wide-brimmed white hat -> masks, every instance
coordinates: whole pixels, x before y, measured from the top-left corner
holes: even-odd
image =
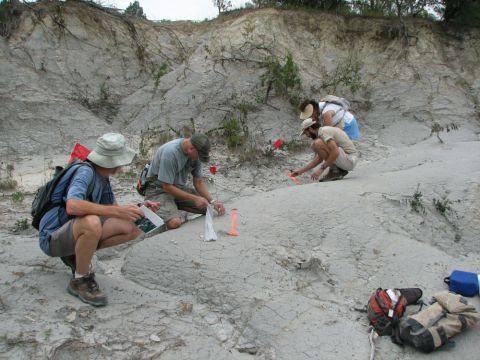
[[[309,119],[306,119],[302,122],[301,127],[300,136],[303,135],[304,131],[313,125],[318,123],[311,118],[307,118]]]
[[[116,133],[107,133],[100,137],[97,141],[93,151],[86,158],[95,164],[104,168],[113,168],[130,164],[136,154],[135,151],[127,146],[126,141],[123,135]]]
[[[314,108],[312,104],[308,104],[300,114],[300,120],[305,120],[312,117],[313,112]]]

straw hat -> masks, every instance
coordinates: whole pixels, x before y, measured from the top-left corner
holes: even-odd
[[[313,125],[318,123],[311,118],[307,118],[309,119],[306,119],[302,122],[301,127],[300,136],[303,135],[304,131],[309,128]]]
[[[312,104],[308,104],[300,114],[300,120],[305,120],[309,118],[311,118],[314,109]]]

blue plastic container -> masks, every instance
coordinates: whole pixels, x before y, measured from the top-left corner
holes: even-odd
[[[449,291],[454,292],[463,296],[472,297],[479,293],[479,280],[480,276],[475,273],[462,271],[458,270],[454,270],[449,277],[444,278],[444,282],[449,285]]]

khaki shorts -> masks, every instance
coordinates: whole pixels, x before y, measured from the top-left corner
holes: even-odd
[[[355,154],[346,154],[342,148],[338,147],[339,151],[339,155],[334,163],[338,168],[348,171],[352,171],[355,167],[358,160],[357,155]]]
[[[145,195],[145,200],[160,202],[160,207],[156,214],[162,218],[166,222],[174,218],[182,218],[181,210],[193,213],[202,214],[206,214],[206,209],[201,209],[195,206],[194,202],[189,200],[181,200],[177,199],[171,195],[164,192],[161,188],[154,186],[148,186]],[[186,187],[179,187],[180,190],[196,195],[200,195],[194,189]]]
[[[69,256],[75,254],[75,244],[73,232],[73,224],[76,219],[71,219],[66,223],[52,233],[49,240],[50,246],[50,255],[53,257],[60,257]],[[107,218],[101,217],[100,216],[100,220],[103,226]]]
[[[60,257],[67,256],[75,254],[75,243],[73,233],[73,224],[76,219],[72,219],[56,230],[51,234],[49,239],[50,245],[50,252],[51,256],[56,257]]]

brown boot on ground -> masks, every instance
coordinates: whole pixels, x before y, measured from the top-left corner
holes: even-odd
[[[341,169],[334,165],[332,165],[329,170],[328,174],[326,176],[319,180],[319,182],[323,182],[339,180],[344,178],[348,173],[348,171]]]
[[[81,278],[74,279],[76,278],[71,279],[69,284],[67,288],[68,293],[79,298],[82,301],[91,305],[96,306],[105,306],[107,303],[107,297],[100,289],[97,283],[94,278],[95,276],[93,272],[91,273]]]

